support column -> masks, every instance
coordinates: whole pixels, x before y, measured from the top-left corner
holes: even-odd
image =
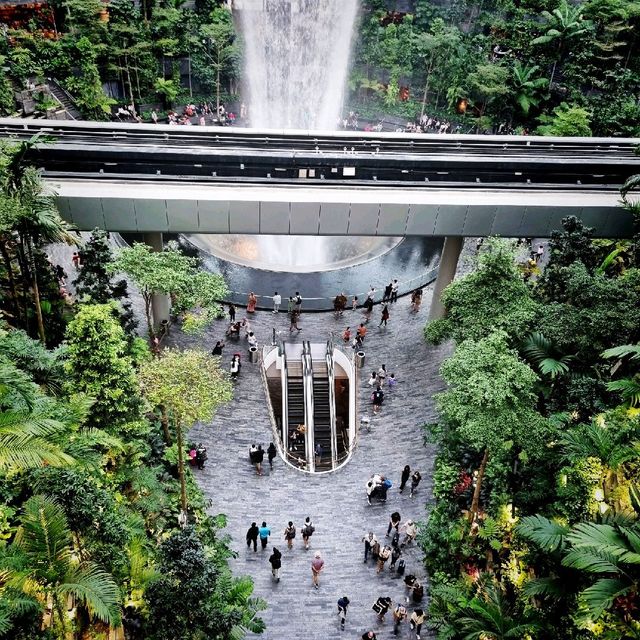
[[[160,328],[160,323],[164,320],[168,321],[170,313],[170,299],[169,295],[160,293],[154,293],[152,297],[152,311],[154,328],[156,331]],[[160,253],[163,249],[163,238],[161,232],[148,232],[143,234],[143,242],[151,247],[155,251]]]
[[[457,268],[458,260],[462,249],[464,237],[459,236],[446,236],[444,244],[439,267],[428,318],[429,321],[445,317],[445,308],[441,301],[441,294],[445,287],[453,281]]]

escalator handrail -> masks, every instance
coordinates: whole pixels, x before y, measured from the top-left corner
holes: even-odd
[[[281,437],[283,444],[283,449],[286,455],[288,455],[289,449],[289,445],[288,441],[289,433],[288,400],[288,376],[286,352],[284,342],[280,340],[278,347],[282,365],[281,372],[282,407],[282,424]]]
[[[315,471],[315,454],[314,431],[314,417],[313,412],[314,408],[313,387],[313,375],[311,353],[310,345],[309,341],[303,341],[302,363],[304,398],[304,409],[306,432],[306,444],[307,466],[310,471]]]
[[[334,351],[333,334],[331,334],[327,343],[327,347],[325,356],[327,368],[329,391],[329,410],[330,416],[331,450],[332,469],[337,466],[337,425],[336,416],[335,393],[335,373],[333,351]]]

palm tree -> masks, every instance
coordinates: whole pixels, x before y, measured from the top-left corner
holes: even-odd
[[[633,407],[640,405],[640,372],[636,372],[632,376],[608,382],[607,387],[608,391],[620,392],[624,401],[630,406]],[[640,344],[635,345],[624,345],[606,350],[600,355],[605,358],[617,358],[618,361],[611,371],[617,370],[626,356],[631,356],[629,360],[640,360]]]
[[[551,12],[543,11],[542,14],[547,23],[547,29],[545,34],[533,40],[531,44],[555,44],[556,54],[549,83],[550,88],[553,83],[557,64],[565,57],[568,45],[586,33],[591,29],[592,23],[583,18],[583,5],[573,5],[566,0],[562,0],[561,5]]]
[[[571,355],[562,355],[557,352],[551,340],[547,338],[540,332],[532,332],[525,340],[522,346],[522,349],[527,359],[533,363],[539,370],[542,375],[548,376],[553,380],[557,377],[568,373],[570,364],[575,356]]]
[[[4,595],[5,589],[20,593],[51,607],[50,626],[58,638],[65,638],[68,630],[68,619],[64,603],[70,596],[86,608],[91,617],[106,623],[118,625],[120,621],[119,606],[119,590],[112,576],[93,563],[80,561],[74,549],[72,535],[62,508],[53,500],[45,496],[35,495],[25,503],[20,526],[11,545],[3,551],[0,560],[3,579],[0,594]]]
[[[455,586],[447,585],[435,587],[432,594],[432,621],[440,632],[439,637],[460,638],[467,640],[519,640],[540,628],[540,623],[536,618],[525,614],[516,619],[500,585],[494,579],[485,584],[481,584],[475,596],[470,599],[463,590]]]
[[[61,421],[51,418],[52,402],[40,393],[38,387],[29,380],[28,376],[7,362],[0,362],[0,470],[24,470],[39,467],[45,464],[55,466],[65,466],[73,463],[74,459],[62,450],[58,441],[69,431],[69,426]]]
[[[45,334],[34,253],[36,247],[44,244],[60,242],[73,244],[77,241],[71,234],[71,227],[60,217],[55,201],[55,194],[45,186],[39,171],[31,164],[27,154],[38,144],[39,136],[35,136],[3,152],[6,157],[0,164],[0,184],[6,214],[10,219],[3,220],[3,230],[8,228],[18,233],[18,248],[22,275],[28,285],[24,288],[32,287],[40,340],[45,343]]]
[[[588,523],[581,523],[575,526],[566,538],[572,547],[562,560],[563,565],[598,576],[594,583],[581,592],[580,599],[594,620],[598,619],[604,611],[612,608],[616,600],[630,593],[637,593],[640,586],[640,526],[637,522],[630,526]]]
[[[539,93],[547,84],[544,78],[534,78],[540,67],[536,65],[532,66],[523,65],[518,59],[513,68],[513,74],[512,78],[515,91],[515,100],[520,107],[524,115],[528,116],[531,107],[537,107],[541,100]]]

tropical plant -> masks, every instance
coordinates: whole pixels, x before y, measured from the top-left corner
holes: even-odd
[[[517,59],[512,71],[512,81],[514,88],[515,100],[524,115],[528,117],[531,107],[538,107],[542,99],[541,94],[542,89],[548,85],[544,78],[535,77],[540,68],[536,65],[530,66],[522,63]]]
[[[562,355],[558,354],[552,342],[540,332],[532,332],[525,340],[522,345],[522,349],[525,355],[539,370],[542,375],[549,376],[552,380],[559,376],[569,373],[569,366],[574,358],[574,355]]]
[[[96,619],[118,627],[120,620],[119,606],[120,596],[118,588],[112,577],[98,566],[89,560],[80,560],[74,548],[72,535],[62,508],[54,501],[44,496],[36,495],[25,503],[21,524],[11,545],[2,551],[0,561],[4,578],[0,593],[10,590],[20,592],[43,605],[51,603],[52,609],[48,623],[57,638],[66,639],[69,625],[65,603],[67,597],[71,596],[86,609],[92,619]]]
[[[592,134],[590,123],[592,115],[587,109],[563,102],[553,110],[553,115],[542,114],[539,118],[540,126],[537,127],[536,132],[538,135],[549,136],[558,136],[565,137],[569,136],[590,137]]]
[[[640,405],[640,372],[636,372],[632,375],[618,380],[611,381],[607,383],[607,390],[615,392],[619,392],[626,403],[633,407]],[[633,361],[640,360],[640,344],[634,345],[624,345],[605,350],[601,356],[608,359],[617,358],[618,362],[613,369],[617,370],[622,363],[623,359],[630,355],[629,361]]]
[[[552,11],[543,11],[542,15],[547,23],[547,29],[545,34],[533,40],[531,44],[554,44],[556,56],[553,65],[549,85],[553,85],[557,64],[563,59],[569,44],[579,39],[590,31],[593,23],[583,18],[584,7],[580,5],[573,5],[566,0],[562,0],[559,6]]]

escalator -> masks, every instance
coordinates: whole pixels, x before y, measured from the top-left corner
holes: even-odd
[[[313,379],[313,399],[314,403],[313,407],[314,423],[314,445],[317,451],[318,443],[322,449],[322,454],[320,458],[316,455],[316,462],[315,467],[316,471],[328,470],[332,468],[332,443],[329,381],[326,375],[326,371],[318,371],[314,364]]]
[[[305,404],[303,380],[300,364],[289,361],[288,364],[287,387],[288,421],[288,438],[289,452],[292,456],[305,461],[306,457],[305,434],[299,432],[298,427],[305,424]]]

